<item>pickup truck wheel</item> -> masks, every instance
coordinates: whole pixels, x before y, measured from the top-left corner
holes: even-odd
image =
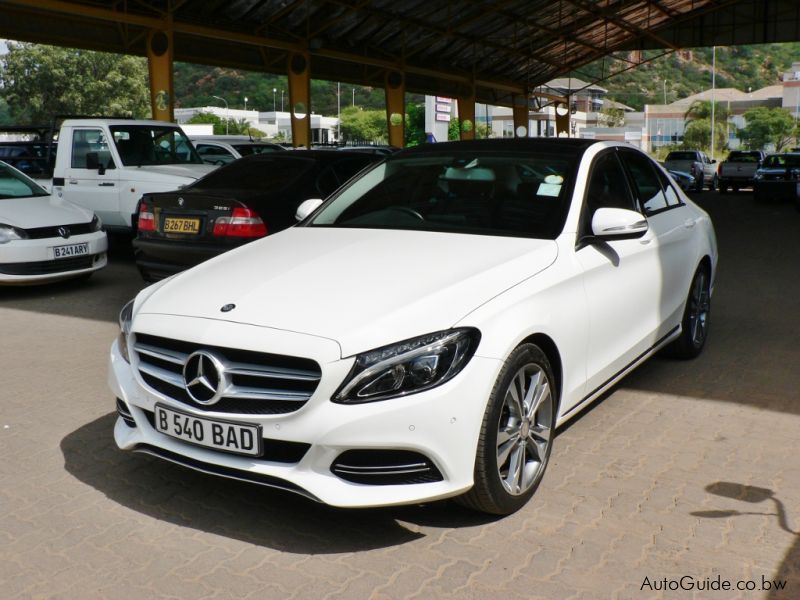
[[[723,181],[722,180],[719,184],[719,189],[720,193],[725,194],[728,192],[729,187],[727,183]]]
[[[718,186],[718,179],[716,175],[714,175],[709,186],[709,191],[714,191]]]
[[[696,183],[695,187],[695,191],[698,192],[702,192],[704,189],[703,181],[703,177],[701,176],[700,176]]]
[[[732,188],[734,193],[738,193],[740,191],[740,187],[737,185],[733,185]]]

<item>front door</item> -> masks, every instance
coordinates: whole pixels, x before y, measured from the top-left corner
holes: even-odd
[[[112,226],[130,226],[130,223],[122,222],[119,207],[119,176],[109,149],[105,133],[100,128],[76,128],[72,133],[71,155],[69,168],[65,171],[64,198],[74,203],[92,210],[101,218],[104,224]]]

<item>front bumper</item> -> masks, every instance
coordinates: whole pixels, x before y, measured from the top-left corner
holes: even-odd
[[[0,284],[10,284],[43,283],[76,277],[96,271],[106,266],[108,244],[106,234],[101,231],[73,236],[67,239],[57,238],[48,238],[12,241],[0,246]],[[88,254],[72,258],[54,258],[53,247],[80,243],[88,243]]]
[[[135,427],[129,426],[122,417],[118,418],[114,431],[115,442],[122,449],[149,453],[198,470],[289,490],[330,505],[342,507],[369,507],[416,503],[458,495],[472,487],[475,451],[486,402],[503,362],[475,356],[460,374],[442,386],[403,398],[358,405],[342,405],[331,402],[330,398],[350,370],[352,358],[321,362],[322,378],[317,389],[305,405],[294,413],[274,415],[216,415],[229,420],[260,425],[267,443],[284,442],[310,445],[298,462],[287,463],[230,454],[197,446],[160,433],[150,424],[148,412],[153,411],[157,403],[206,418],[214,418],[214,413],[196,410],[160,394],[145,384],[134,367],[123,361],[116,341],[110,351],[109,384],[114,395],[124,402]],[[348,450],[400,450],[416,452],[428,458],[441,474],[441,481],[395,485],[372,485],[348,481],[332,473],[331,466],[338,457]],[[264,337],[263,328],[253,328],[253,333]],[[270,346],[269,352],[282,351]]]
[[[757,180],[754,184],[754,194],[758,197],[765,200],[795,200],[800,198],[800,182],[796,181],[776,180]]]

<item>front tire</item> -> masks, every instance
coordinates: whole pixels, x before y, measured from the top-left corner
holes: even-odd
[[[666,348],[666,353],[671,356],[682,359],[692,359],[696,357],[702,352],[707,338],[711,305],[710,286],[710,276],[709,269],[706,264],[701,264],[697,269],[691,283],[682,321],[682,330],[680,336]]]
[[[533,344],[523,344],[512,352],[500,373],[489,398],[479,437],[474,470],[474,487],[457,499],[461,504],[478,511],[505,516],[517,511],[529,501],[541,481],[551,452],[557,411],[557,392],[550,362],[540,348]]]

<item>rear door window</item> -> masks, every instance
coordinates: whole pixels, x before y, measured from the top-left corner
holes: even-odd
[[[649,215],[666,209],[669,205],[660,181],[656,174],[656,170],[650,159],[641,153],[634,151],[623,151],[621,157],[628,168],[633,184],[634,192],[645,214]]]

